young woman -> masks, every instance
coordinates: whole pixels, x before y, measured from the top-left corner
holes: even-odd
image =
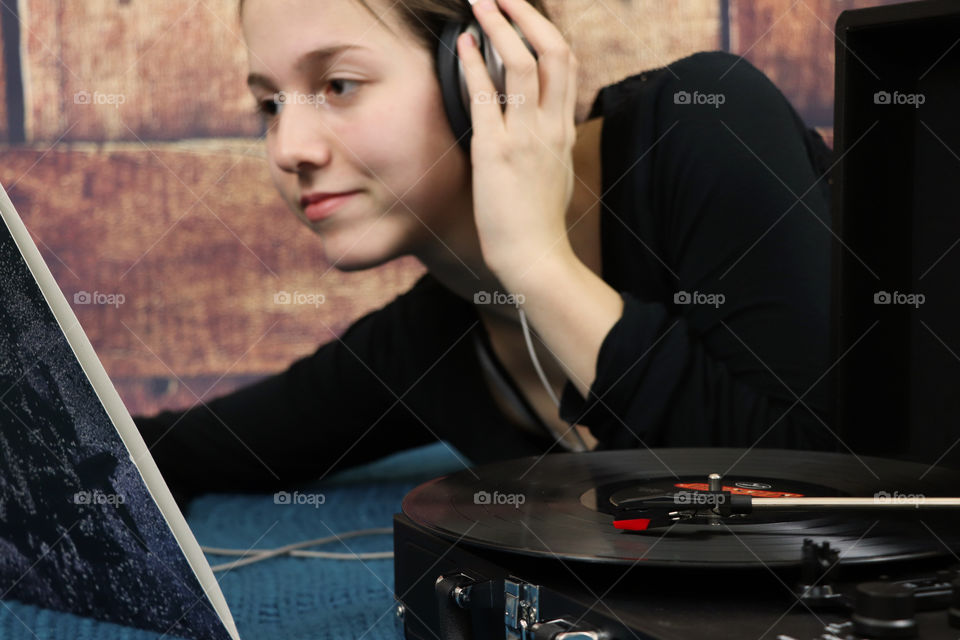
[[[344,272],[369,268],[404,255],[416,255],[429,271],[411,290],[357,321],[340,337],[276,375],[190,410],[136,419],[168,483],[181,495],[208,490],[275,489],[441,438],[475,463],[548,452],[653,446],[832,447],[827,398],[830,222],[824,146],[767,78],[744,60],[722,52],[700,53],[603,88],[586,121],[575,123],[577,61],[538,1],[389,0],[244,0],[240,15],[249,54],[249,85],[267,124],[266,149],[273,182],[292,212],[313,232],[330,263]],[[436,69],[437,37],[446,21],[475,19],[504,60],[507,87],[499,97],[478,49],[463,35],[455,43],[469,89],[472,126],[469,155],[455,138],[445,112]],[[537,53],[534,57],[507,19],[513,21]],[[524,322],[535,335],[527,346]]]

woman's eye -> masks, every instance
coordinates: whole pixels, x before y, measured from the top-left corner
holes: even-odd
[[[277,109],[277,103],[273,98],[265,100],[258,101],[254,110],[256,114],[262,116],[260,117],[268,118],[276,115]]]
[[[300,100],[312,104],[321,104],[326,102],[326,96],[322,94],[305,95],[301,94],[289,94],[282,92],[278,92],[263,100],[257,102],[255,113],[268,120],[279,114],[284,104],[292,100]],[[335,90],[335,97],[341,97],[351,92],[344,90],[344,84],[360,85],[360,82],[341,78],[332,78],[326,84]]]
[[[339,78],[329,80],[328,84],[332,86],[337,82],[341,87],[345,83],[358,85],[359,82],[351,80]],[[342,96],[342,89],[340,94]]]

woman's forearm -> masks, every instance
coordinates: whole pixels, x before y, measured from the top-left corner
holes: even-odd
[[[540,336],[580,393],[586,397],[595,378],[598,355],[604,339],[623,313],[623,301],[619,293],[587,267],[572,250],[562,250],[523,268],[514,268],[498,274],[501,283],[522,302],[521,306],[534,330]]]

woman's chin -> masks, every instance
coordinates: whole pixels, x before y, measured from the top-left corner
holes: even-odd
[[[343,272],[351,272],[374,268],[386,263],[405,254],[392,243],[377,242],[367,238],[358,240],[353,238],[350,242],[343,242],[341,238],[329,238],[321,234],[321,249],[327,262],[334,268]]]

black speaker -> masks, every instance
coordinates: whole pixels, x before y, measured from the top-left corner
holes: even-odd
[[[837,360],[835,414],[841,436],[852,451],[960,467],[960,296],[956,293],[960,272],[960,12],[960,0],[927,0],[842,12],[836,24],[835,153],[833,217],[836,242],[833,262],[834,356]]]

